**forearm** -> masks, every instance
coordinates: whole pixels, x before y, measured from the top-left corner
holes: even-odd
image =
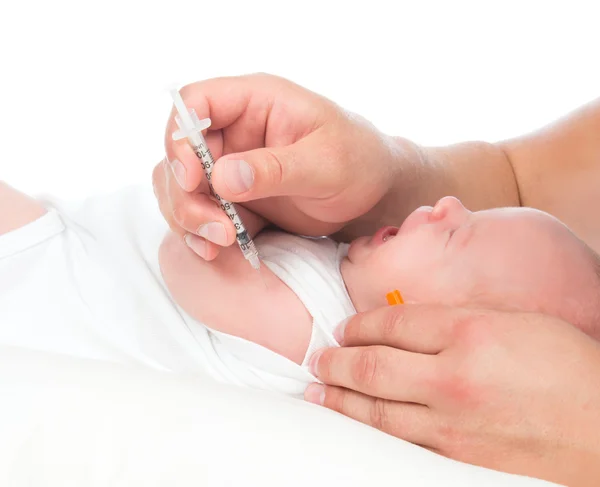
[[[446,147],[422,148],[404,139],[396,138],[395,173],[391,176],[394,182],[388,194],[377,207],[347,229],[344,235],[365,234],[384,224],[399,225],[409,213],[419,206],[432,205],[441,197],[451,195],[460,198],[468,209],[475,210],[506,206],[529,206],[548,212],[559,218],[594,249],[600,252],[600,228],[597,212],[600,207],[600,98],[558,121],[531,134],[495,144],[484,142],[467,142]]]
[[[461,199],[465,206],[473,211],[506,206],[520,206],[520,199],[517,180],[510,161],[502,147],[485,142],[473,141],[442,147],[415,148],[419,161],[414,170],[412,177],[402,184],[410,186],[395,192],[396,197],[406,194],[414,195],[405,204],[407,214],[420,205],[433,205],[442,197],[451,195]]]
[[[581,238],[599,253],[600,251],[600,218],[598,214],[600,207],[600,98],[599,98],[536,132],[516,139],[507,141],[499,144],[511,160],[518,182],[522,205],[535,207],[554,215],[563,221]]]
[[[474,210],[505,206],[519,206],[519,196],[515,176],[509,160],[501,147],[486,142],[467,142],[446,147],[422,148],[405,139],[395,138],[396,149],[394,166],[397,170],[391,177],[393,184],[384,199],[370,212],[357,220],[338,235],[344,241],[359,235],[370,234],[383,225],[399,226],[406,217],[419,206],[433,205],[442,197],[452,195],[460,198],[467,208]]]

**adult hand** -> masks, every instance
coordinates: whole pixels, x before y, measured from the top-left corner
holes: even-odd
[[[214,79],[188,85],[180,91],[188,107],[194,108],[200,118],[211,117],[212,124],[205,137],[216,162],[213,174],[213,182],[216,192],[223,198],[236,202],[245,202],[247,207],[285,230],[306,235],[326,235],[340,230],[346,223],[370,212],[390,193],[401,172],[403,181],[414,181],[409,176],[411,162],[419,159],[414,144],[384,135],[363,119],[345,111],[327,99],[283,79],[266,74]],[[154,186],[161,211],[175,232],[198,234],[209,241],[204,257],[210,259],[218,254],[218,245],[231,245],[235,240],[234,227],[225,214],[208,195],[208,187],[198,160],[185,140],[174,142],[171,136],[176,127],[173,111],[167,126],[165,144],[167,158],[154,169]],[[397,159],[406,159],[406,164],[398,164]],[[393,218],[399,218],[397,207]]]
[[[327,385],[311,384],[306,392],[306,398],[391,434],[458,460],[503,471],[531,476],[569,485],[599,485],[600,475],[600,345],[577,329],[557,319],[540,315],[429,306],[402,305],[378,309],[355,316],[337,331],[343,347],[317,351],[311,361],[315,375]]]

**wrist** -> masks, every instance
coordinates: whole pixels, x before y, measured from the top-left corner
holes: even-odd
[[[407,215],[417,207],[413,205],[418,199],[419,186],[424,179],[423,174],[428,163],[424,158],[424,154],[418,145],[405,138],[382,135],[382,146],[384,150],[379,153],[377,157],[378,166],[373,169],[381,172],[380,192],[382,197],[377,204],[365,214],[348,223],[334,238],[341,241],[349,241],[357,237],[372,234],[381,227],[385,225],[399,226]]]
[[[473,211],[497,207],[520,206],[519,192],[515,175],[510,161],[504,150],[499,146],[484,142],[469,142],[443,147],[423,147],[407,139],[400,137],[388,137],[387,163],[381,167],[386,181],[382,197],[378,204],[367,213],[350,224],[335,237],[346,240],[357,236],[371,234],[383,225],[399,226],[414,209],[424,205],[433,205],[444,196],[454,196],[460,199],[466,207]]]
[[[458,197],[472,211],[505,206],[520,206],[518,186],[510,160],[504,150],[499,146],[484,142],[469,142],[443,147],[424,147],[401,137],[393,137],[391,181],[389,191],[383,198],[372,217],[379,220],[380,224],[398,225],[417,207],[425,205],[433,205],[441,198],[449,195]]]
[[[441,197],[450,195],[459,198],[467,208],[473,211],[508,206],[520,206],[519,192],[517,182],[510,159],[499,145],[478,141],[473,141],[442,147],[421,147],[422,168],[419,197],[425,204],[432,205]]]
[[[429,153],[426,149],[411,141],[402,137],[394,136],[392,140],[390,179],[390,187],[382,199],[378,209],[380,213],[378,216],[382,224],[399,225],[416,208],[423,205],[434,204],[430,200],[429,194],[441,178],[441,174],[436,170]]]

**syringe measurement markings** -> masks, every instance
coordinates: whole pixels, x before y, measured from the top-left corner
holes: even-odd
[[[241,219],[235,210],[232,203],[220,197],[216,192],[212,183],[212,171],[214,164],[214,160],[210,151],[210,149],[203,144],[192,147],[195,153],[201,161],[201,165],[205,172],[211,194],[220,202],[220,206],[234,224],[237,232],[236,237],[240,245],[241,251],[250,250],[250,246],[247,244],[251,241],[246,230],[242,230]],[[236,218],[241,221],[236,222]]]

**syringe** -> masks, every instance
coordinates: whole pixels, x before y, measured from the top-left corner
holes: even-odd
[[[258,252],[253,241],[249,236],[241,218],[236,209],[234,204],[220,197],[215,191],[212,182],[212,173],[214,166],[214,160],[201,132],[211,125],[210,119],[199,120],[194,110],[188,110],[178,90],[174,89],[171,93],[178,114],[175,118],[179,130],[171,134],[174,140],[187,138],[191,146],[201,163],[205,173],[211,193],[218,200],[221,207],[226,213],[235,226],[237,242],[244,256],[256,270],[260,270],[260,261]]]

